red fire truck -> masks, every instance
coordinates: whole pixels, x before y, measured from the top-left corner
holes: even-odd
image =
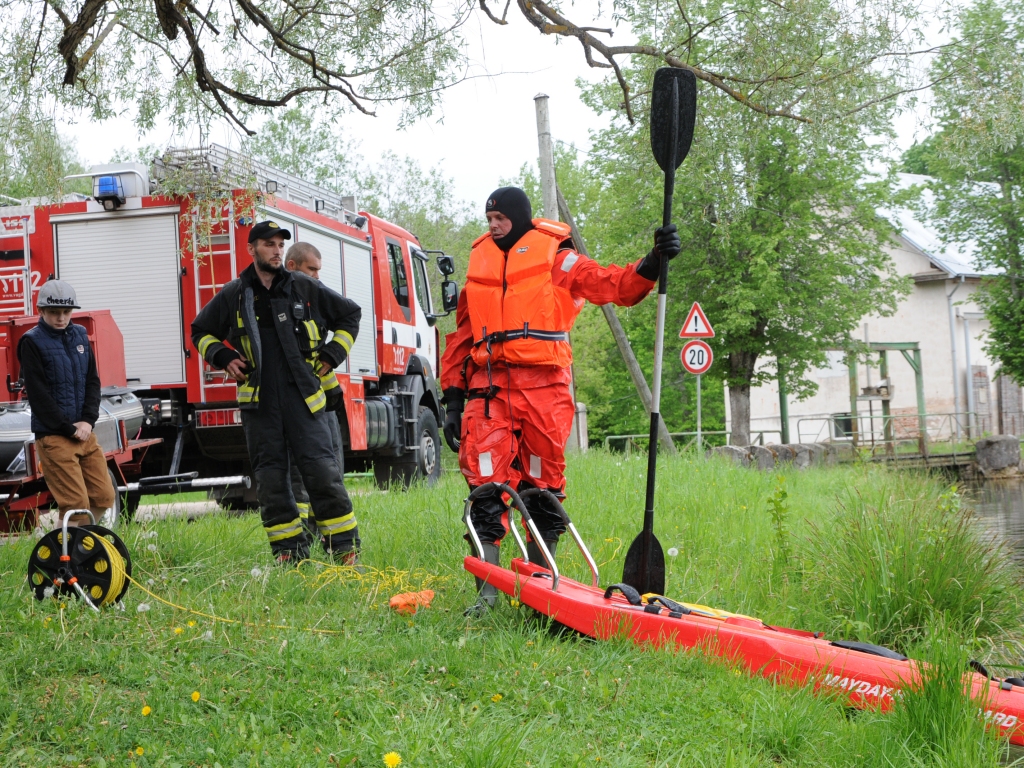
[[[12,401],[18,396],[17,331],[35,311],[35,294],[45,280],[55,277],[73,284],[85,316],[108,311],[123,339],[123,383],[100,365],[103,386],[125,385],[141,402],[144,413],[141,434],[128,437],[164,440],[149,447],[143,462],[141,483],[118,477],[130,514],[146,487],[146,475],[166,486],[186,477],[239,477],[251,475],[233,381],[207,364],[190,342],[190,325],[198,310],[251,262],[245,247],[250,226],[266,217],[291,230],[293,241],[315,244],[322,256],[321,280],[362,307],[361,329],[348,358],[336,372],[344,393],[344,408],[337,412],[346,445],[346,471],[372,470],[379,484],[437,479],[440,469],[438,426],[444,417],[436,380],[440,354],[436,319],[454,310],[458,287],[448,278],[455,268],[450,256],[423,248],[411,233],[369,213],[356,211],[356,201],[215,145],[199,150],[170,150],[148,167],[134,163],[95,166],[88,172],[94,194],[56,204],[0,208],[0,316],[9,320],[0,330],[0,382],[6,381]],[[240,507],[255,502],[255,488],[236,483],[209,491],[225,506]],[[118,344],[115,333],[96,341],[98,362],[118,357],[102,345]],[[443,276],[437,313],[429,275],[435,267]]]

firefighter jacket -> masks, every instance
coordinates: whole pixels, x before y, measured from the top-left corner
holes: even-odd
[[[637,273],[637,263],[624,267],[616,265],[603,267],[586,256],[572,251],[567,225],[537,218],[533,227],[505,254],[488,233],[474,241],[466,282],[456,314],[457,330],[446,337],[446,348],[441,361],[442,388],[457,387],[463,389],[480,386],[470,382],[476,372],[498,364],[492,384],[508,386],[511,369],[524,387],[542,386],[567,377],[572,358],[568,334],[585,301],[632,306],[642,300],[656,284]]]
[[[275,280],[270,299],[275,330],[281,343],[289,371],[311,412],[322,410],[326,404],[325,392],[340,386],[333,370],[346,359],[358,332],[361,313],[359,306],[318,281],[298,272],[286,272]],[[249,362],[250,370],[245,381],[238,384],[237,397],[240,409],[258,408],[262,357],[259,330],[254,305],[254,289],[259,280],[254,265],[249,265],[239,277],[229,283],[199,312],[191,326],[193,343],[204,359],[213,366],[223,368],[241,352]],[[322,360],[328,362],[331,369],[321,378],[316,374]],[[328,331],[334,335],[328,341]]]

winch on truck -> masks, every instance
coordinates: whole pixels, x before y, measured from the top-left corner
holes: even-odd
[[[354,200],[214,144],[202,149],[168,150],[149,167],[134,162],[96,166],[83,176],[92,179],[93,196],[53,203],[0,208],[0,316],[0,345],[12,345],[14,321],[31,324],[36,291],[51,276],[74,284],[83,309],[74,320],[108,313],[119,332],[96,340],[96,357],[123,355],[127,388],[143,407],[142,427],[132,438],[153,440],[140,468],[142,476],[207,478],[251,475],[233,380],[204,361],[189,339],[189,327],[196,314],[225,285],[251,263],[245,244],[253,222],[270,218],[292,231],[293,241],[313,244],[322,255],[321,280],[362,307],[360,331],[347,360],[335,371],[343,391],[343,407],[337,412],[345,445],[347,471],[372,469],[378,484],[435,481],[441,469],[438,427],[444,416],[436,381],[439,357],[438,319],[454,310],[458,293],[451,256],[424,249],[411,233],[370,213],[357,211]],[[244,484],[209,490],[224,506],[240,508],[255,503],[255,488]],[[0,382],[6,379],[10,401],[19,399],[16,355],[0,355]],[[145,488],[119,477],[127,514],[131,514]],[[440,287],[441,311],[436,312],[429,277],[432,262],[444,278]]]

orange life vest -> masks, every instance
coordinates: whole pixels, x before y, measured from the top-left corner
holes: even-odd
[[[569,291],[554,285],[551,273],[559,245],[571,235],[568,225],[544,219],[534,219],[534,228],[525,234],[510,250],[507,257],[488,233],[474,241],[470,257],[465,289],[474,340],[473,359],[478,365],[502,361],[515,364],[568,366],[573,359],[568,334],[584,303],[583,299],[574,299]]]

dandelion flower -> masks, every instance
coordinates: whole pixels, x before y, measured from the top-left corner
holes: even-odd
[[[145,705],[142,709],[141,712],[144,717],[150,715],[152,711],[152,709],[149,705]]]
[[[43,594],[44,598],[51,598],[54,593],[54,588],[49,586],[43,589]]]
[[[383,757],[383,761],[387,768],[396,768],[402,763],[402,759],[399,753],[395,752],[388,752]]]
[[[154,544],[150,544],[147,546],[147,550],[151,552],[156,552],[158,547]]]
[[[193,691],[192,695],[191,693],[191,698],[193,702],[197,702],[201,699],[201,695],[199,691]]]
[[[140,603],[137,607],[137,612],[142,613],[146,612],[150,610],[149,604],[145,603]]]
[[[174,634],[179,635],[183,633],[183,629],[180,627],[175,627],[174,630]]]
[[[212,640],[213,638],[213,632],[208,630],[209,631],[205,632],[203,638],[206,640]]]
[[[135,751],[136,755],[141,756],[144,754],[144,748],[140,746],[138,747],[137,747]]]
[[[495,703],[499,702],[503,699],[503,695],[499,693],[495,693],[491,698],[491,701]]]
[[[672,547],[667,550],[667,554],[671,557],[675,557],[678,556],[679,552],[678,548],[674,547]]]
[[[156,582],[155,581],[155,580],[151,578],[149,579],[148,579],[146,583],[150,586],[154,586]]]
[[[188,579],[183,577],[180,583],[182,584],[186,584],[188,583]]]
[[[46,617],[44,620],[44,625],[48,625],[52,620],[52,617]]]
[[[196,622],[194,620],[190,620],[187,625],[191,628],[196,626]]]
[[[259,567],[255,567],[251,569],[250,573],[253,578],[258,578],[262,575],[262,571]]]

